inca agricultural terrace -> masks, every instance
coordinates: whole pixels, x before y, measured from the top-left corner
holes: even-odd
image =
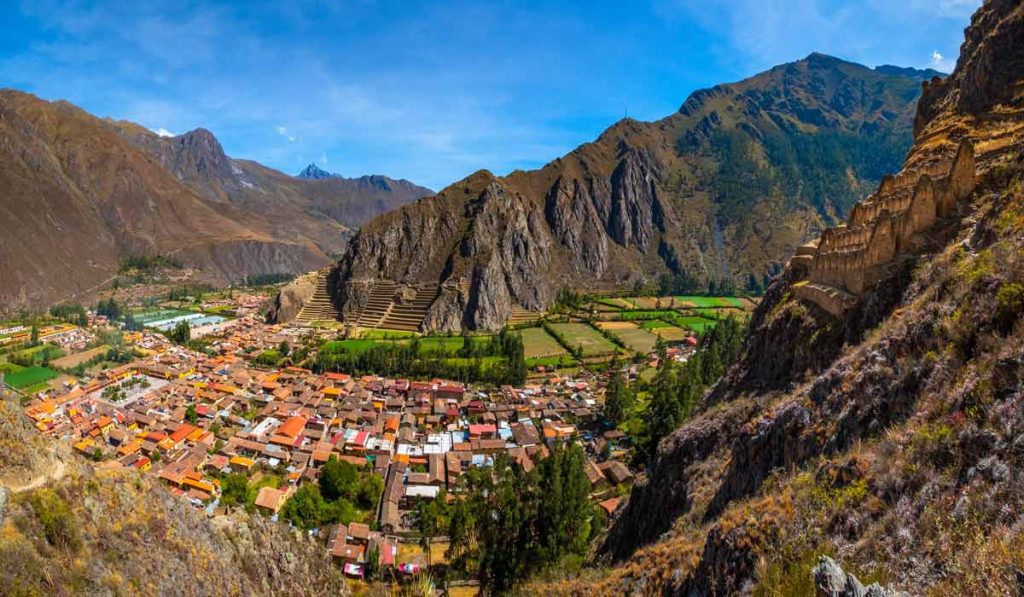
[[[925,233],[934,229],[936,225],[957,215],[960,210],[960,202],[973,191],[975,183],[975,158],[973,145],[966,139],[960,143],[953,159],[942,160],[925,167],[904,170],[897,174],[884,177],[875,193],[853,207],[847,224],[826,229],[819,239],[801,247],[791,261],[793,265],[804,265],[807,279],[794,285],[796,297],[814,302],[833,315],[838,316],[874,285],[891,275],[901,256],[918,255],[927,239]]]

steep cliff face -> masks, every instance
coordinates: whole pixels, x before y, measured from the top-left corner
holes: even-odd
[[[760,589],[767,593],[808,594],[841,577],[833,565],[818,556],[828,553],[848,571],[915,594],[1016,594],[1023,537],[1016,513],[1024,506],[1020,474],[1024,441],[1024,118],[1024,45],[1019,43],[1024,9],[1017,1],[990,0],[973,17],[957,69],[946,83],[928,82],[917,120],[915,143],[905,162],[904,172],[916,172],[949,159],[967,139],[976,150],[976,187],[928,236],[935,244],[919,243],[885,277],[859,295],[838,316],[793,292],[806,275],[806,260],[797,259],[776,279],[754,318],[745,360],[732,369],[707,397],[704,410],[660,444],[657,455],[604,540],[601,551],[614,563],[592,590],[609,593],[722,594]],[[554,588],[570,591],[580,586],[568,583]],[[841,584],[852,584],[844,571]]]
[[[624,119],[584,146],[536,171],[516,172],[500,179],[482,171],[432,197],[371,221],[357,235],[337,268],[335,298],[345,314],[359,313],[360,300],[375,281],[440,285],[441,291],[423,325],[429,329],[493,329],[503,325],[512,306],[540,310],[551,305],[560,288],[591,289],[629,286],[665,275],[690,275],[706,282],[757,285],[780,268],[785,257],[822,226],[844,216],[863,188],[877,183],[884,171],[896,168],[907,147],[919,82],[935,72],[872,69],[816,54],[798,62],[781,66],[744,81],[694,93],[676,114],[652,124]]]
[[[429,191],[401,180],[386,185],[340,180],[311,181],[295,179],[252,162],[230,159],[211,132],[201,129],[173,138],[161,137],[133,123],[100,120],[66,102],[47,102],[18,91],[0,91],[0,224],[6,233],[0,236],[0,307],[42,306],[63,300],[81,300],[117,274],[119,258],[148,254],[168,255],[201,269],[208,282],[217,283],[240,280],[253,273],[297,273],[328,265],[331,256],[341,252],[354,229],[375,215],[421,197]]]

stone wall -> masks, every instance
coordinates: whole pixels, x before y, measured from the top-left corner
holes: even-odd
[[[831,313],[838,314],[850,302],[845,296],[859,297],[884,276],[887,268],[899,255],[912,253],[916,237],[933,227],[939,219],[954,217],[959,211],[960,204],[973,190],[975,182],[975,158],[973,146],[965,139],[951,158],[932,163],[927,166],[884,177],[876,192],[852,208],[848,224],[825,230],[812,254],[813,243],[802,247],[796,258],[809,262],[807,285],[797,293],[798,297],[814,302]],[[831,292],[829,288],[839,290],[838,294]]]

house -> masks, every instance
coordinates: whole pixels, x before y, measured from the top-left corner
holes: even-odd
[[[622,462],[616,461],[608,461],[599,465],[600,469],[611,483],[615,485],[628,482],[632,480],[634,476],[632,472]]]
[[[600,502],[599,506],[609,515],[613,514],[620,504],[622,499],[621,497],[613,497]]]
[[[588,460],[585,466],[585,472],[591,485],[592,491],[599,491],[607,487],[608,485],[607,479],[603,471],[593,462]]]
[[[261,488],[257,496],[255,503],[257,507],[262,508],[276,514],[287,500],[291,492],[291,488],[284,490],[279,489],[268,486]]]
[[[368,524],[352,522],[348,527],[347,537],[349,543],[360,545],[368,545],[370,534],[370,529]]]
[[[471,424],[469,429],[471,438],[493,439],[497,434],[497,427],[493,424]]]

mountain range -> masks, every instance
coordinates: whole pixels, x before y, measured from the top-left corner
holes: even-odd
[[[252,274],[301,272],[323,267],[344,249],[355,229],[379,214],[431,193],[407,181],[376,176],[351,179],[336,177],[317,180],[289,176],[253,161],[229,158],[213,134],[202,128],[174,137],[160,136],[136,124],[97,118],[65,101],[49,102],[15,90],[0,90],[0,226],[5,232],[0,238],[0,306],[43,306],[61,301],[81,299],[115,277],[123,257],[162,255],[199,269],[199,279],[214,284],[237,282]]]
[[[595,140],[534,171],[517,171],[501,178],[482,170],[432,196],[379,216],[358,231],[331,277],[333,300],[345,317],[359,313],[378,281],[438,289],[422,327],[427,330],[494,329],[503,326],[513,309],[543,310],[552,304],[560,290],[618,289],[650,284],[660,278],[684,291],[740,288],[759,289],[777,272],[796,247],[828,225],[843,220],[851,206],[888,171],[895,169],[909,147],[915,107],[923,82],[939,73],[887,66],[873,69],[816,53],[739,82],[697,91],[672,115],[656,122],[618,121]]]

